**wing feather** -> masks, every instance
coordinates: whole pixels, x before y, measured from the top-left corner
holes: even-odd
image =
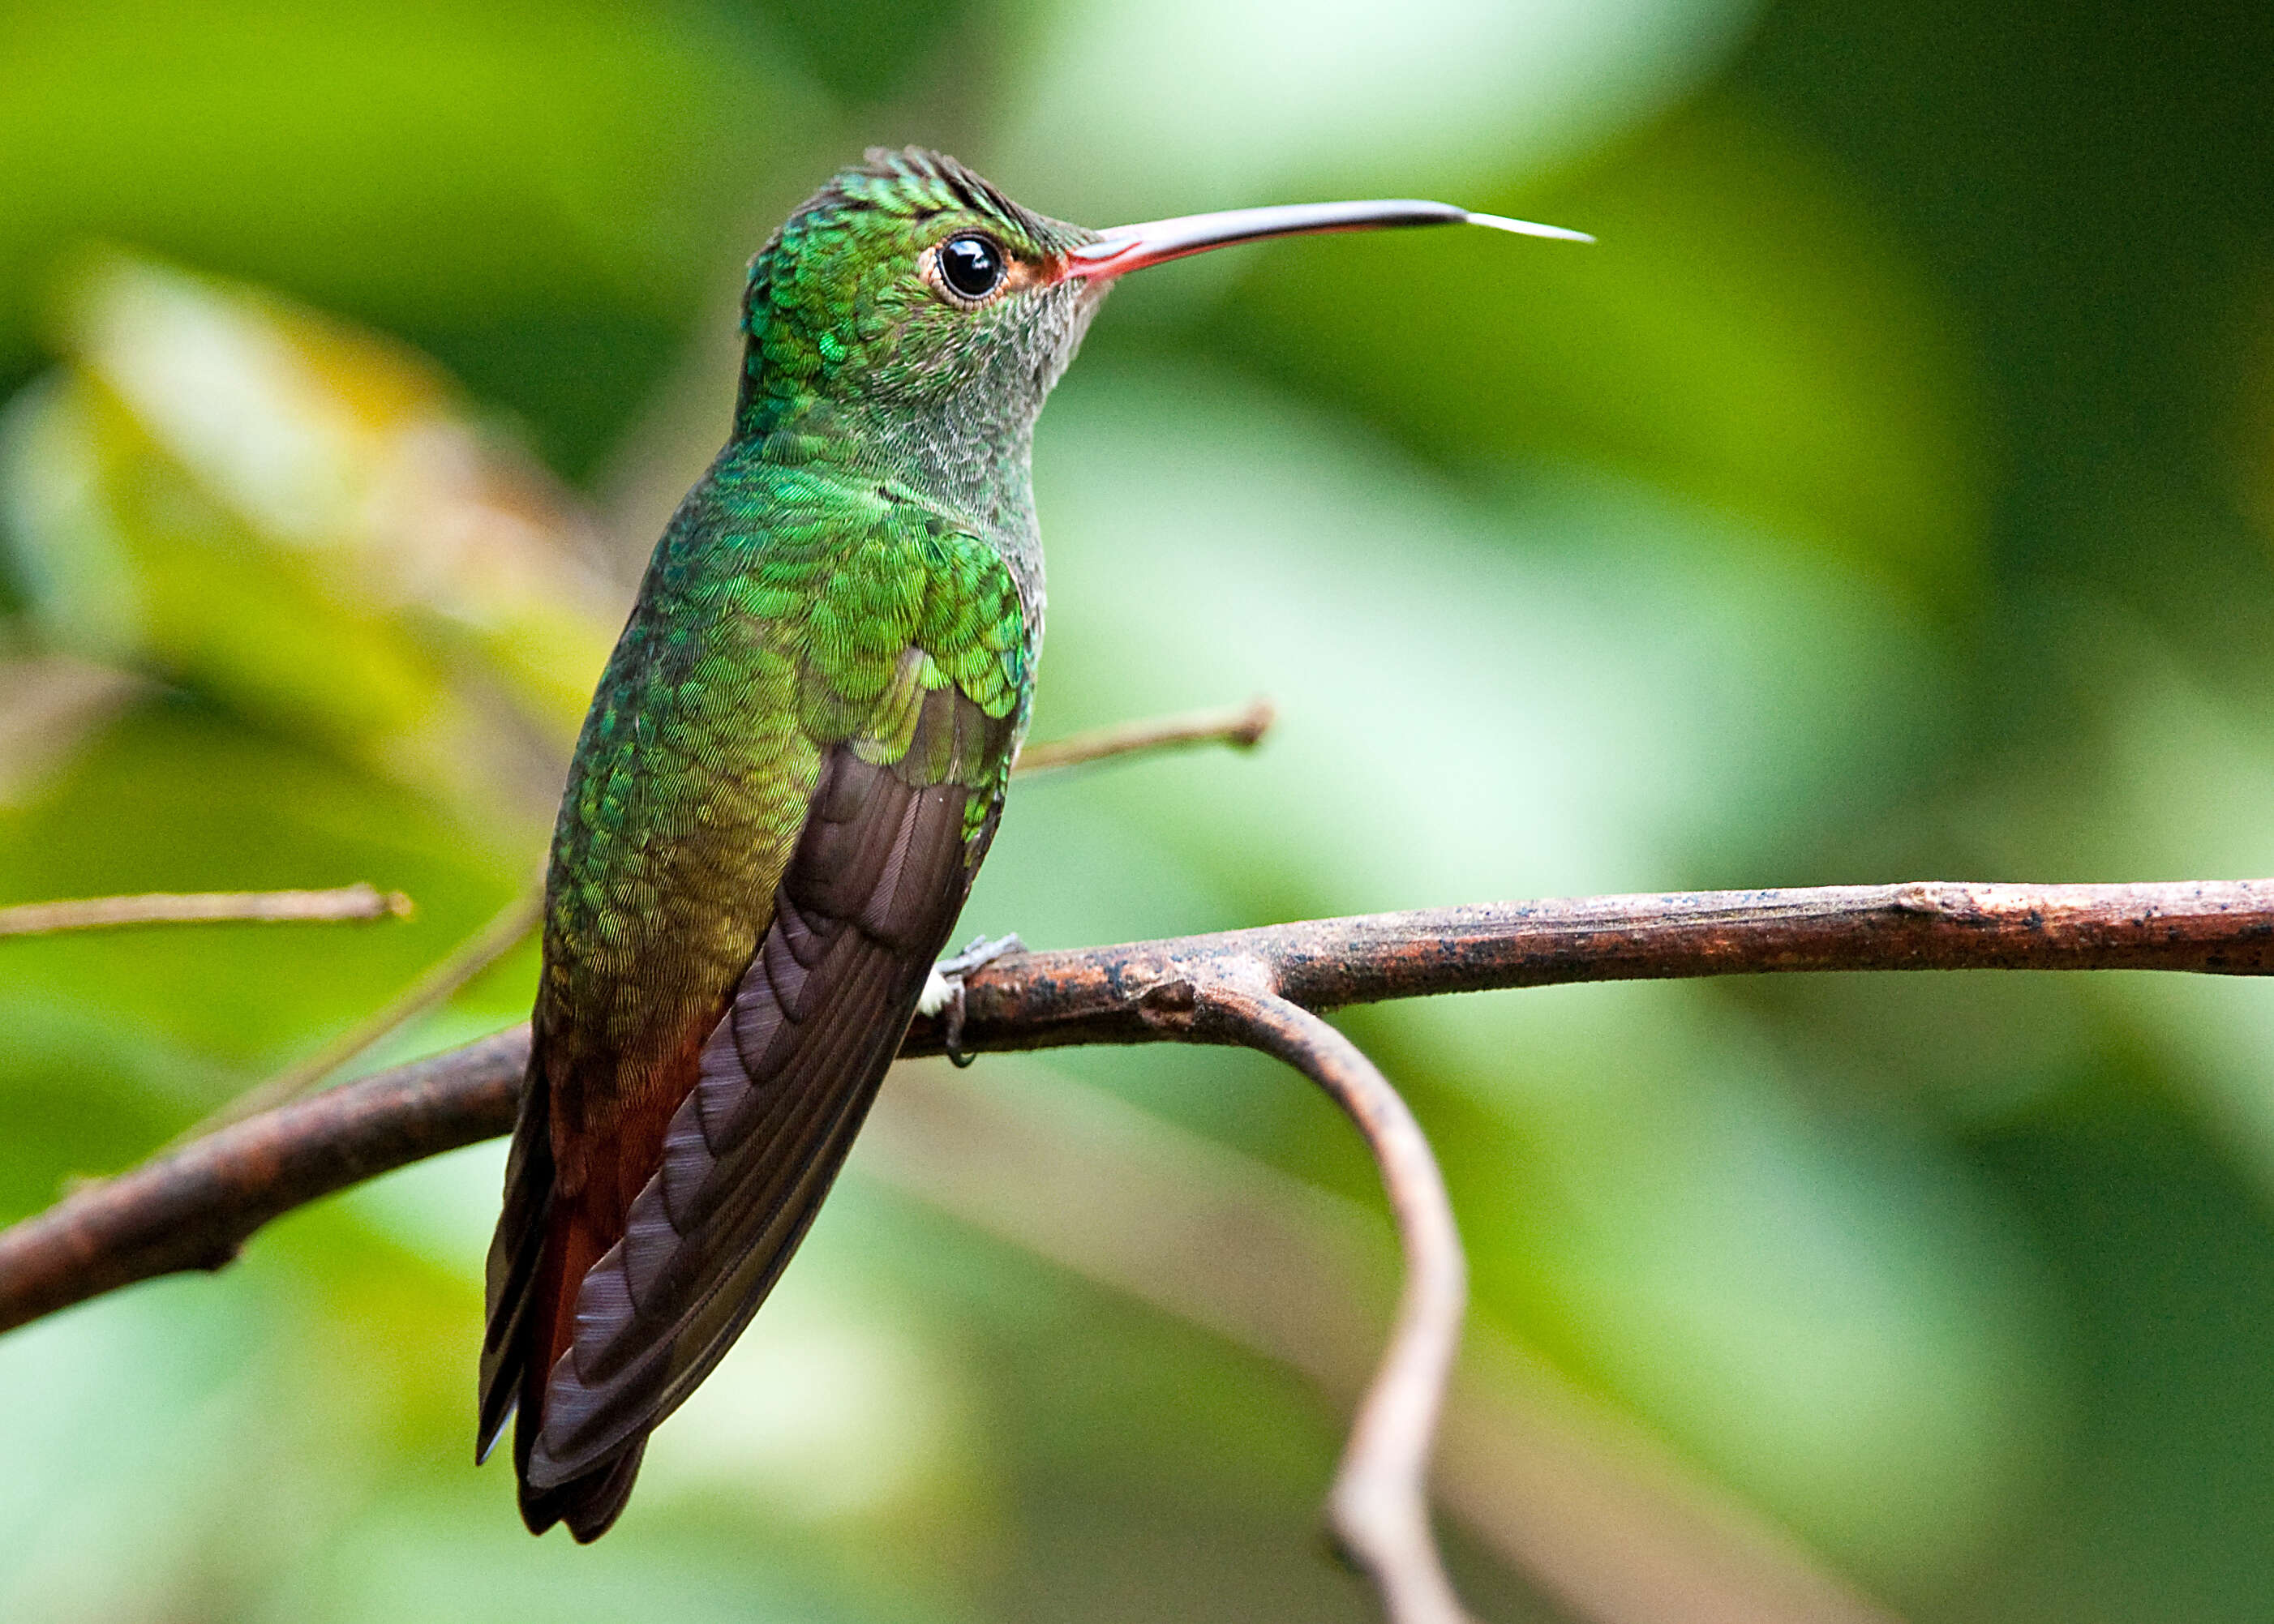
[[[962,783],[910,783],[909,777],[965,755],[959,740],[1007,732],[952,688],[926,695],[916,741],[896,765],[873,764],[846,743],[826,753],[806,829],[777,892],[772,921],[701,1055],[697,1079],[665,1128],[659,1168],[630,1204],[622,1236],[585,1274],[576,1297],[573,1341],[550,1372],[525,1475],[533,1488],[548,1491],[595,1475],[676,1407],[720,1358],[776,1282],[832,1183],[907,1024],[930,966],[951,934],[976,862],[968,813],[975,791]],[[930,738],[956,741],[937,756]]]
[[[520,1389],[521,1350],[546,1241],[553,1185],[546,1089],[541,1064],[532,1056],[517,1114],[506,1169],[504,1205],[488,1255],[486,1292],[489,1307],[481,1356],[477,1461],[486,1461],[516,1407]]]

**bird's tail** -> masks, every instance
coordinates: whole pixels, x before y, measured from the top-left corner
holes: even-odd
[[[556,1215],[544,1104],[547,1087],[541,1068],[533,1058],[508,1166],[507,1199],[490,1259],[488,1320],[482,1365],[477,1455],[486,1457],[512,1417],[521,1514],[532,1534],[564,1522],[579,1543],[591,1543],[609,1528],[627,1504],[644,1453],[645,1433],[629,1439],[622,1448],[570,1481],[539,1489],[528,1482],[528,1460],[541,1426],[546,1381],[573,1336],[576,1286],[599,1249],[574,1206]]]
[[[518,1498],[523,1518],[532,1534],[542,1534],[556,1522],[565,1522],[577,1543],[591,1543],[606,1530],[621,1514],[631,1493],[644,1455],[647,1435],[642,1433],[618,1454],[591,1472],[549,1489],[535,1489],[523,1479]]]
[[[557,1522],[566,1522],[578,1543],[589,1543],[603,1534],[621,1511],[635,1483],[647,1439],[644,1432],[628,1440],[624,1447],[575,1478],[543,1488],[530,1482],[530,1461],[544,1423],[546,1391],[552,1372],[574,1342],[576,1293],[601,1250],[584,1214],[573,1205],[555,1212],[531,1285],[530,1308],[520,1328],[520,1391],[516,1425],[515,1452],[522,1515],[531,1534],[542,1534]]]

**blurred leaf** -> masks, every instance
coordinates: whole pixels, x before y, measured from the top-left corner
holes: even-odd
[[[24,804],[35,798],[53,771],[67,762],[83,742],[139,695],[140,683],[128,673],[59,656],[0,661],[0,808]]]
[[[1289,399],[1186,368],[1109,369],[1094,364],[1066,383],[1039,434],[1037,485],[1052,537],[1052,637],[1039,700],[1044,733],[1262,691],[1279,702],[1281,722],[1255,758],[1174,757],[1113,777],[1015,793],[1012,829],[1042,806],[1092,803],[1177,854],[1169,864],[1280,910],[1322,914],[1519,895],[1660,888],[1699,871],[1754,878],[1833,808],[1857,819],[1907,793],[1946,677],[1924,621],[1876,573],[1607,481],[1542,480],[1483,501],[1412,460],[1316,418]],[[1007,840],[981,886],[1024,861]],[[1036,906],[1081,908],[1076,895]]]
[[[1583,989],[1534,1001],[1505,997],[1442,1011],[1386,1011],[1367,1024],[1381,1052],[1407,1051],[1410,1072],[1487,1097],[1505,1137],[1448,1150],[1477,1259],[1480,1307],[1510,1317],[1576,1370],[1633,1406],[1686,1450],[1841,1562],[1882,1583],[1916,1584],[1964,1568],[1999,1529],[2005,1508],[2044,1472],[2059,1384],[2047,1284],[1992,1192],[1939,1147],[1863,1112],[1810,1109],[1803,1084],[1706,989]]]
[[[215,1499],[235,1493],[239,1515],[258,1504],[271,1539],[290,1538],[282,1491],[315,1489],[305,1471],[266,1470],[269,1492],[242,1499],[256,1474],[230,1462],[252,1462],[277,1440],[275,1412],[263,1402],[262,1369],[287,1327],[268,1315],[176,1284],[142,1292],[101,1316],[82,1313],[49,1321],[0,1342],[0,1377],[11,1391],[40,1395],[40,1402],[11,1405],[0,1426],[0,1445],[16,1466],[0,1486],[0,1544],[13,1558],[0,1567],[0,1613],[54,1624],[163,1616],[172,1598],[193,1588],[209,1557]]]
[[[2260,1329],[2274,1314],[2274,1237],[2263,1184],[2254,1190],[2182,1111],[2126,1086],[2125,1071],[2112,1069],[2092,1097],[1984,1141],[1977,1159],[2007,1184],[2060,1284],[2073,1380],[2066,1465],[2045,1496],[2016,1502],[2009,1532],[1971,1573],[1925,1596],[1922,1613],[1954,1620],[2164,1624],[2172,1619],[2248,1621],[2263,1605],[2262,1553],[2274,1537],[2274,1500],[2264,1492],[2264,1462],[2274,1455],[2274,1375]],[[2183,977],[2140,977],[2178,988],[2218,984]]]
[[[830,114],[751,19],[692,0],[627,8],[600,0],[414,0],[378,9],[314,0],[88,0],[87,4],[0,8],[0,377],[31,344],[34,296],[58,252],[91,235],[140,244],[218,269],[250,275],[426,338],[544,426],[547,448],[579,465],[603,447],[624,405],[662,371],[708,283],[708,263],[745,255],[751,156],[779,143],[797,150]]]
[[[0,438],[0,515],[40,623],[57,645],[188,685],[463,808],[496,812],[541,800],[545,755],[565,748],[609,643],[614,597],[584,560],[599,552],[576,510],[523,459],[475,434],[434,370],[384,342],[263,297],[114,256],[90,263],[71,328],[79,366],[17,402]],[[524,782],[495,769],[520,754]],[[510,718],[490,703],[495,689],[515,701]]]

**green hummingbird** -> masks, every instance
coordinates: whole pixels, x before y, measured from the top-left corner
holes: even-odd
[[[1043,558],[1029,476],[1033,425],[1109,288],[1125,273],[1226,244],[1291,234],[1466,222],[1584,241],[1582,235],[1416,200],[1348,202],[1227,211],[1096,231],[1034,214],[948,156],[877,149],[799,206],[752,262],[742,312],[746,350],[729,441],[666,526],[580,733],[552,845],[531,1053],[489,1261],[477,1445],[486,1459],[513,1414],[521,1513],[532,1533],[564,1521],[579,1542],[598,1538],[626,1505],[650,1432],[694,1391],[752,1317],[809,1227],[919,1004],[934,1013],[970,960],[935,966],[994,834],[1031,706],[1044,610]]]

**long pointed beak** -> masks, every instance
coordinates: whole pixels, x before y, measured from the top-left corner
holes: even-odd
[[[1226,245],[1286,236],[1438,225],[1473,224],[1528,236],[1584,243],[1595,240],[1586,234],[1557,227],[1469,211],[1444,203],[1416,199],[1385,199],[1267,207],[1207,213],[1106,229],[1096,241],[1071,252],[1066,275],[1088,278],[1107,278]]]

